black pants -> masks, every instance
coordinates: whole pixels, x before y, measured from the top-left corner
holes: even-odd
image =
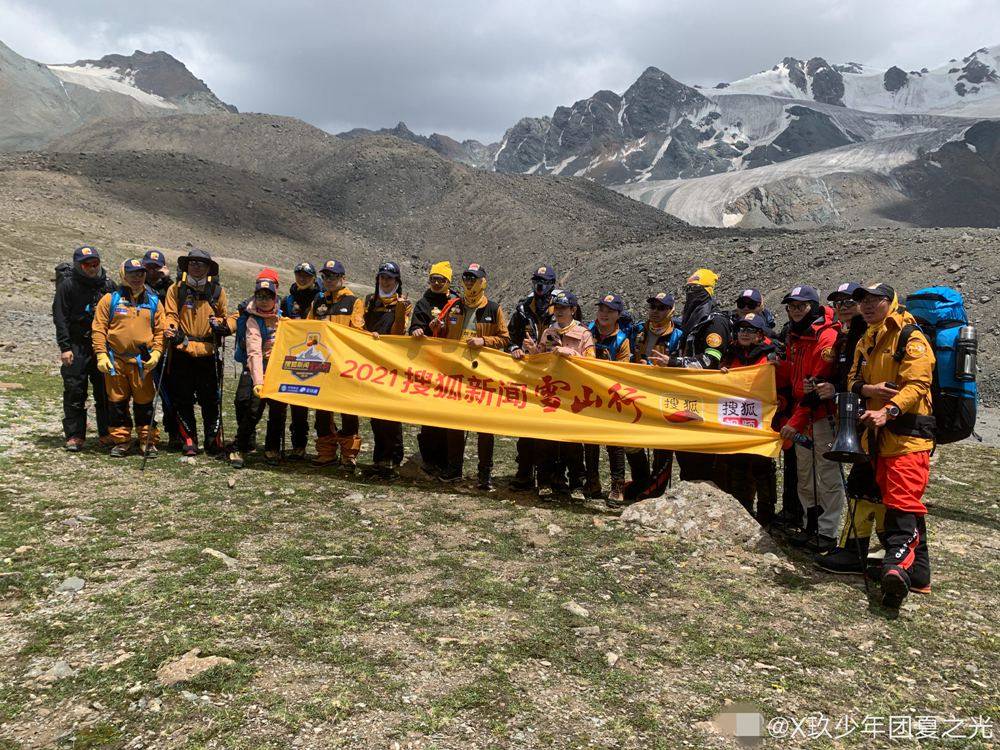
[[[728,456],[719,456],[717,463],[726,467],[727,482],[728,486],[724,490],[735,497],[762,525],[770,524],[774,519],[777,495],[776,490],[776,465],[774,460],[766,457],[746,454],[736,454]],[[754,509],[754,499],[756,499],[756,513]]]
[[[798,495],[798,479],[796,453],[794,447],[782,451],[783,463],[783,489],[781,498],[782,506],[780,514],[783,519],[795,526],[802,527],[805,521],[805,513]]]
[[[680,469],[680,480],[685,481],[693,481],[708,480],[713,481],[717,478],[715,474],[715,456],[710,454],[682,451],[676,451],[675,455]]]
[[[672,450],[657,449],[653,450],[653,464],[651,472],[646,458],[644,467],[637,458],[633,459],[633,481],[625,487],[624,496],[626,500],[635,501],[662,496],[671,483],[674,453]],[[640,470],[645,469],[645,479],[636,479],[636,464],[639,465]],[[641,453],[645,457],[645,450]]]
[[[121,401],[108,401],[108,427],[123,427],[132,428],[134,414],[134,426],[139,427],[146,427],[152,424],[153,418],[153,403],[143,404],[136,404],[132,398]],[[132,412],[128,409],[132,405]]]
[[[304,450],[307,447],[309,426],[308,425],[308,407],[292,405],[291,408],[291,423],[290,428],[292,448]]]
[[[445,433],[446,429],[422,424],[417,437],[418,448],[421,460],[426,467],[442,471],[447,467],[447,457]]]
[[[154,382],[160,390],[160,401],[163,417],[163,427],[168,434],[170,441],[179,440],[179,431],[177,418],[170,392],[170,363],[171,356],[165,360],[161,360],[153,374]],[[162,388],[160,386],[162,380]]]
[[[235,399],[236,413],[239,419],[236,440],[236,446],[238,450],[245,453],[251,451],[255,442],[256,428],[263,416],[264,408],[268,406],[268,419],[265,440],[265,451],[279,451],[281,440],[285,427],[287,404],[257,397],[253,392],[253,381],[249,370],[244,369],[238,384]]]
[[[604,446],[609,460],[611,481],[624,482],[626,461],[625,448],[620,446]],[[599,481],[600,471],[600,445],[586,444],[584,454],[587,479]]]
[[[924,516],[887,507],[885,515],[885,534],[886,550],[882,569],[883,575],[891,569],[898,571],[908,586],[922,588],[930,585],[930,563],[927,542],[927,531]]]
[[[580,443],[572,443],[543,440],[537,440],[536,444],[538,467],[538,487],[551,487],[554,483],[560,465],[564,466],[568,474],[569,490],[583,489],[585,481],[584,446]]]
[[[168,382],[172,402],[175,410],[182,439],[197,445],[198,439],[194,410],[195,398],[200,406],[204,435],[204,444],[207,449],[220,447],[218,443],[220,410],[219,395],[219,376],[218,363],[214,356],[194,357],[181,350],[174,349],[170,355],[170,375]]]
[[[526,481],[533,479],[537,461],[536,460],[537,448],[538,440],[531,438],[522,437],[517,439],[516,448],[516,462],[517,466],[516,479]]]
[[[398,465],[402,463],[403,453],[403,442],[402,425],[398,422],[372,418],[371,423],[374,440],[373,459],[376,465],[385,464],[393,464]]]
[[[86,437],[87,417],[86,403],[88,392],[88,385],[92,389],[96,415],[97,431],[99,438],[108,435],[108,405],[103,376],[96,368],[96,357],[93,353],[90,340],[70,344],[74,359],[72,365],[60,367],[63,381],[63,407],[64,411],[63,426],[66,439],[77,437],[82,439]]]

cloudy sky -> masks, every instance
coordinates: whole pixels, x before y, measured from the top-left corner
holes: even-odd
[[[0,40],[22,55],[44,62],[69,62],[116,52],[164,49],[180,59],[221,98],[243,110],[296,116],[334,133],[354,126],[383,127],[403,120],[416,132],[495,140],[521,116],[549,114],[558,104],[569,104],[602,88],[622,92],[646,67],[654,64],[685,83],[711,85],[769,68],[783,57],[824,57],[831,62],[856,61],[886,67],[895,63],[906,69],[932,67],[986,45],[1000,44],[1000,3],[996,0],[837,0],[807,3],[796,0],[739,1],[613,0],[567,2],[507,0],[342,1],[270,0],[159,0],[154,4],[123,0],[0,0]]]

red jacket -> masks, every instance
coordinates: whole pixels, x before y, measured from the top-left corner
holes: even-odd
[[[833,400],[821,401],[814,396],[805,401],[804,381],[808,376],[831,382],[836,380],[836,346],[841,324],[834,322],[834,310],[823,305],[821,315],[803,335],[789,331],[786,344],[786,359],[779,363],[778,374],[778,385],[791,385],[794,407],[787,423],[801,433],[814,422],[831,414],[833,410]]]

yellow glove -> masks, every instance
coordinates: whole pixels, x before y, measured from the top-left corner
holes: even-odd
[[[253,392],[256,397],[261,398],[263,390],[263,384],[253,386]]]
[[[97,356],[97,367],[99,371],[106,374],[110,374],[113,368],[109,356],[105,353],[99,353]]]
[[[150,371],[156,368],[162,357],[162,352],[155,350],[150,352],[150,356],[148,360],[145,364],[144,368]]]

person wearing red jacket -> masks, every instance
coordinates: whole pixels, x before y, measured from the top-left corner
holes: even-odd
[[[839,464],[824,458],[823,453],[830,449],[836,437],[832,402],[819,399],[816,382],[833,380],[836,374],[837,342],[840,326],[834,319],[833,309],[820,304],[818,290],[810,285],[795,286],[783,299],[790,322],[784,360],[779,363],[777,382],[791,386],[793,408],[791,415],[779,433],[784,440],[795,442],[798,494],[807,515],[811,512],[816,516],[817,531],[814,535],[809,528],[790,538],[792,545],[807,547],[821,552],[835,547],[845,500],[845,492]]]

